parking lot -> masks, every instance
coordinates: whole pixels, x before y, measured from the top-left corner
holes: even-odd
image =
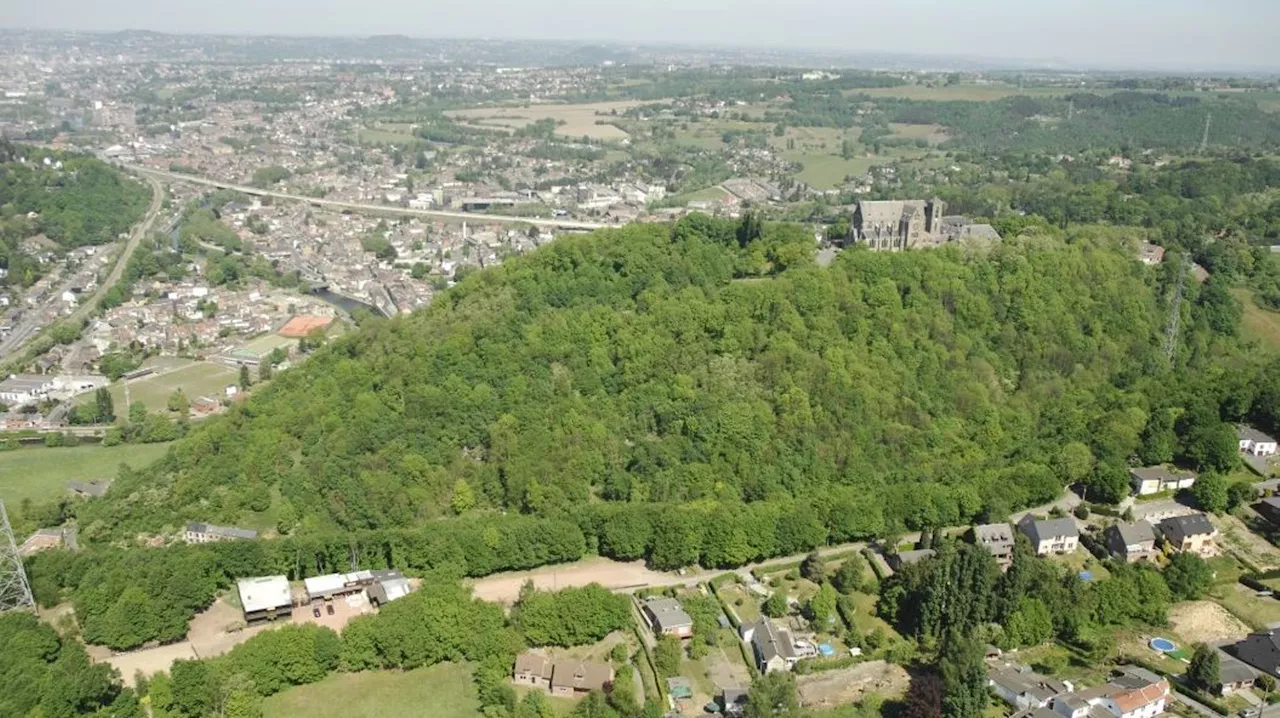
[[[310,604],[297,606],[293,609],[291,619],[294,624],[302,625],[312,623],[327,627],[339,633],[350,620],[360,615],[373,614],[375,610],[363,591],[345,596],[336,597],[332,600],[314,607]],[[315,610],[318,606],[320,615],[316,617]],[[328,613],[331,606],[333,613]]]

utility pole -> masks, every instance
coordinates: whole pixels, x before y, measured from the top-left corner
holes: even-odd
[[[1204,126],[1202,138],[1199,149],[1202,154],[1207,151],[1212,114],[1207,112]]]
[[[35,610],[35,603],[12,530],[3,501],[0,501],[0,613],[15,610]]]
[[[1191,258],[1189,253],[1184,253],[1182,259],[1183,264],[1182,271],[1178,271],[1178,278],[1173,298],[1171,304],[1164,346],[1164,350],[1167,360],[1172,363],[1177,341],[1180,323],[1180,307],[1184,290],[1186,277],[1191,271]]]

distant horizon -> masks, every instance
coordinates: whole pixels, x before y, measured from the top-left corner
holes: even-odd
[[[659,0],[643,5],[607,9],[585,0],[477,0],[467,5],[426,9],[410,0],[365,0],[357,5],[341,0],[277,0],[265,6],[253,0],[222,0],[214,17],[181,0],[45,0],[23,4],[6,15],[4,27],[9,30],[104,34],[134,31],[181,36],[313,39],[400,36],[420,40],[456,40],[571,43],[826,55],[977,61],[1008,69],[1050,69],[1131,72],[1280,74],[1280,45],[1272,41],[1270,28],[1280,25],[1280,4],[1263,0],[1224,0],[1211,6],[1201,0],[1134,0],[1119,4],[1105,0],[1039,0],[1031,6],[1019,0],[969,0],[960,7],[952,0],[899,0],[891,5],[875,0],[793,0],[784,10],[765,0]]]

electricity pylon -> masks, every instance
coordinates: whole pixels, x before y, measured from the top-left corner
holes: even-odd
[[[0,501],[0,613],[13,610],[34,610],[35,604],[3,501]]]

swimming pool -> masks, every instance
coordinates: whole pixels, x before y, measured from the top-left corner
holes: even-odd
[[[1150,640],[1149,645],[1153,650],[1164,653],[1169,653],[1176,650],[1177,646],[1170,640],[1158,637]]]

